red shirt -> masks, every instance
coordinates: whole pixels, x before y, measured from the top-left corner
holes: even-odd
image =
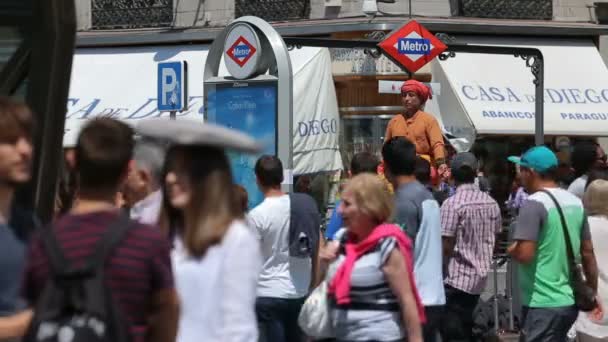
[[[157,291],[174,288],[170,256],[170,246],[157,227],[134,223],[130,231],[114,251],[105,266],[106,281],[115,301],[121,308],[124,315],[131,320],[135,340],[142,341],[147,329],[147,318],[152,297]],[[67,215],[59,219],[54,225],[56,237],[67,260],[74,266],[80,265],[90,257],[100,239],[117,219],[117,212],[98,212],[80,215]],[[49,272],[49,260],[38,234],[32,240],[27,260],[23,290],[24,297],[34,306],[47,281]]]

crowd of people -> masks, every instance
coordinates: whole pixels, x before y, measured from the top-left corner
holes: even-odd
[[[303,341],[320,338],[332,341],[473,341],[474,311],[487,284],[498,233],[503,231],[501,207],[489,194],[474,154],[462,151],[448,161],[441,138],[419,139],[438,124],[420,109],[430,94],[424,85],[408,81],[402,89],[406,113],[395,118],[380,154],[358,153],[352,159],[347,180],[324,235],[317,203],[308,195],[283,191],[283,164],[277,156],[265,155],[258,158],[253,171],[264,200],[254,208],[247,208],[247,191],[234,183],[225,147],[245,152],[255,152],[255,142],[241,133],[209,124],[157,120],[135,129],[110,118],[92,119],[83,127],[73,148],[66,152],[65,171],[58,187],[57,216],[48,226],[35,228],[35,219],[25,220],[12,203],[17,188],[31,178],[33,118],[28,106],[0,97],[0,248],[4,253],[0,263],[0,339],[31,341],[179,341]],[[608,271],[601,243],[608,240],[608,185],[605,154],[595,143],[577,145],[574,155],[575,180],[565,189],[560,188],[559,163],[555,153],[543,146],[531,148],[522,155],[508,158],[518,169],[518,180],[509,204],[518,211],[508,252],[518,266],[522,307],[521,332],[523,341],[564,341],[573,326],[582,342],[608,338],[608,323],[602,311],[608,299]],[[305,335],[302,324],[318,316],[328,318],[323,333]],[[321,302],[306,299],[318,288],[326,289]],[[580,287],[591,293],[590,305],[581,305]]]

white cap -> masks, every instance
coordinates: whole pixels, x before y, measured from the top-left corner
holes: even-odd
[[[165,140],[178,145],[196,145],[211,146],[236,150],[253,153],[261,151],[261,145],[248,135],[239,131],[214,124],[186,119],[171,120],[163,119],[151,119],[138,122],[136,127],[136,131],[139,135]]]

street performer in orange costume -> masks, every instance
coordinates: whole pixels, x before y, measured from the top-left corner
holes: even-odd
[[[404,113],[394,116],[390,121],[387,126],[385,137],[385,142],[394,137],[400,136],[405,137],[415,144],[417,154],[426,159],[437,168],[437,174],[442,175],[447,171],[446,158],[446,152],[442,132],[438,122],[433,115],[427,113],[422,110],[424,105],[429,98],[432,98],[431,89],[424,84],[415,80],[408,80],[401,86],[402,103],[405,109]]]

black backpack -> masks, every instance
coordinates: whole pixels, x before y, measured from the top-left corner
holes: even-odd
[[[33,320],[22,342],[128,342],[132,341],[129,323],[121,313],[117,304],[112,299],[112,294],[105,284],[104,279],[104,265],[114,249],[125,236],[131,226],[131,222],[127,216],[121,215],[115,224],[102,236],[91,257],[85,263],[83,267],[74,267],[69,265],[63,254],[51,227],[44,230],[41,235],[44,248],[49,258],[50,269],[49,278],[35,308]]]
[[[316,254],[316,250],[318,246],[320,235],[320,228],[321,220],[317,205],[312,197],[303,193],[289,193],[290,201],[290,210],[289,245],[289,256],[299,258],[313,258]]]

